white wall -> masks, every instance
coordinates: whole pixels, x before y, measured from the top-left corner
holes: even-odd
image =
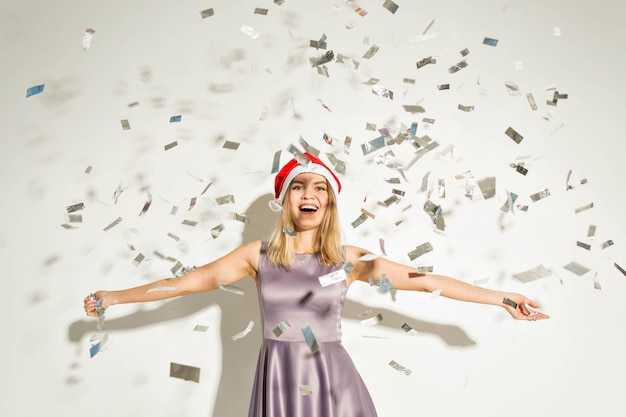
[[[381,416],[486,416],[618,415],[625,371],[626,327],[621,305],[626,278],[613,264],[626,267],[622,161],[624,152],[622,118],[625,110],[623,1],[399,1],[395,15],[383,7],[383,0],[357,2],[368,14],[360,17],[353,9],[356,3],[286,0],[281,7],[270,1],[5,1],[1,12],[0,183],[3,196],[0,253],[5,276],[0,307],[3,333],[2,416],[245,416],[260,336],[254,282],[243,280],[244,297],[221,291],[151,304],[110,308],[102,329],[82,312],[82,298],[92,290],[132,286],[170,275],[173,257],[190,266],[206,263],[248,240],[263,237],[275,216],[266,208],[272,183],[270,172],[274,152],[282,150],[281,164],[289,158],[286,148],[301,136],[310,144],[347,162],[340,208],[348,240],[380,254],[379,239],[384,239],[389,258],[409,263],[407,252],[427,241],[435,250],[411,262],[471,282],[488,279],[483,285],[522,292],[539,302],[552,319],[537,323],[512,321],[502,309],[460,303],[424,294],[402,293],[393,301],[365,285],[352,287],[344,314],[344,341],[368,385]],[[396,132],[419,122],[417,136],[427,135],[440,145],[411,166],[399,186],[382,180],[399,174],[374,160],[388,150],[404,165],[413,158],[415,149],[405,142],[363,156],[361,145],[378,136],[366,123]],[[446,233],[437,232],[423,208],[422,179],[428,171],[436,192],[431,199],[444,208]],[[325,64],[330,77],[321,76],[308,62],[318,52],[308,44],[326,34],[328,48],[349,58]],[[476,187],[472,201],[464,196],[465,182],[454,177],[468,170],[477,178],[496,177],[496,196],[485,200]],[[202,368],[199,383],[169,377],[170,361]],[[551,276],[523,284],[512,276],[540,265],[552,270]],[[65,230],[67,205],[85,202],[82,221]],[[356,316],[367,307],[384,315],[377,327],[363,327]],[[372,78],[394,92],[393,100],[375,95],[365,82]],[[508,190],[529,210],[502,213]],[[406,192],[399,204],[386,208],[378,205],[395,187]],[[90,359],[90,339],[107,335],[107,348]],[[350,225],[363,207],[377,215],[354,230]],[[230,338],[252,320],[258,323],[247,337],[234,343]],[[467,67],[451,75],[447,68],[463,59],[459,51],[468,48]],[[574,260],[590,270],[579,277],[563,267]],[[503,133],[510,125],[525,137],[518,145]],[[406,377],[387,365],[392,359],[414,371]],[[96,29],[89,50],[81,48],[85,29]],[[236,203],[217,207],[215,197],[234,194]],[[26,88],[45,83],[43,93],[25,99]],[[548,188],[551,196],[533,203],[529,195]],[[569,96],[548,107],[553,88]],[[529,173],[523,177],[508,165],[523,161]],[[436,196],[437,179],[446,180],[446,198]],[[430,55],[438,62],[417,70],[416,62]],[[230,212],[247,213],[248,225],[230,219]],[[407,113],[402,105],[423,105],[424,114]],[[420,332],[410,337],[399,328],[406,321]],[[209,230],[222,222],[226,229],[214,240]],[[505,81],[519,85],[518,97],[507,93]],[[255,40],[240,31],[245,24],[260,34]],[[539,108],[533,112],[524,96],[532,92]],[[153,205],[140,217],[148,189]],[[482,45],[484,36],[499,39],[497,47]],[[238,150],[223,149],[225,140],[240,142]],[[362,56],[374,44],[380,49],[370,60]],[[321,139],[325,132],[339,141],[331,147]],[[345,136],[353,138],[349,155],[342,149]],[[214,16],[201,20],[200,10],[214,8]],[[123,221],[107,232],[102,229],[119,216]],[[458,104],[475,106],[473,113],[458,111]],[[594,239],[587,238],[588,225],[598,226]],[[132,263],[139,252],[147,257],[138,267]],[[574,210],[591,202],[594,208],[576,214]],[[123,190],[116,204],[111,197],[119,185]],[[254,14],[255,7],[268,8],[267,16]],[[208,325],[207,332],[193,332],[197,324]],[[194,228],[180,224],[185,219],[199,222]],[[131,130],[122,130],[121,119],[129,119]],[[439,91],[435,86],[449,82],[451,90]],[[168,123],[172,115],[182,115],[181,123]],[[196,207],[187,211],[190,198],[198,197]],[[576,246],[577,241],[591,244],[591,251]],[[615,244],[603,250],[600,245],[611,238]],[[176,140],[179,145],[165,152],[164,146]],[[421,122],[424,117],[436,119],[434,126]],[[569,169],[573,188],[565,190]]]

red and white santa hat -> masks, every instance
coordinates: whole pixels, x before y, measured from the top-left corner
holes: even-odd
[[[321,175],[327,179],[336,196],[341,191],[341,184],[338,178],[333,171],[318,158],[308,152],[302,153],[308,160],[306,164],[303,164],[295,157],[282,167],[275,177],[275,199],[272,203],[282,205],[288,186],[295,177],[301,173],[313,173]]]

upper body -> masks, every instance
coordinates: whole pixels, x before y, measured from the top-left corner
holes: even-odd
[[[379,255],[372,260],[360,260],[363,256],[372,253],[360,247],[342,244],[335,196],[341,188],[339,181],[332,171],[316,158],[306,153],[311,162],[304,165],[294,159],[278,173],[275,183],[276,201],[282,205],[282,210],[269,243],[267,255],[272,262],[285,266],[292,264],[295,254],[318,253],[321,264],[328,265],[353,264],[354,268],[347,274],[346,283],[348,287],[355,281],[369,282],[371,278],[379,278],[384,274],[395,290],[410,290],[426,292],[441,291],[441,296],[459,300],[503,307],[516,319],[537,320],[549,317],[533,309],[538,307],[532,300],[521,294],[491,290],[475,286],[453,278],[434,274],[418,274],[415,267],[395,262]],[[225,255],[180,277],[171,278],[136,287],[118,291],[97,291],[94,296],[85,298],[85,310],[89,316],[97,316],[96,305],[100,302],[100,313],[110,305],[135,302],[154,301],[193,293],[218,289],[221,284],[232,284],[248,276],[258,281],[261,240],[244,244]]]

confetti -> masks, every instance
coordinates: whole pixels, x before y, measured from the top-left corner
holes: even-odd
[[[609,239],[601,244],[601,249],[605,249],[613,245],[614,244],[613,240],[611,240]]]
[[[393,360],[389,362],[389,365],[398,371],[405,374],[407,376],[409,376],[410,375],[412,371],[402,366],[395,361]]]
[[[573,261],[562,267],[565,269],[579,276],[581,276],[585,274],[590,271],[590,269],[576,262]]]
[[[453,74],[468,66],[468,63],[464,60],[462,60],[452,66],[448,68],[449,73]]]
[[[356,228],[366,221],[368,217],[366,214],[362,213],[361,213],[358,218],[354,220],[351,224],[352,228]]]
[[[108,225],[102,230],[107,231],[109,230],[118,224],[123,220],[122,217],[119,217],[116,219]]]
[[[193,330],[194,331],[202,332],[206,332],[209,328],[209,326],[203,325],[196,325]]]
[[[334,58],[334,52],[331,50],[324,52],[308,59],[311,65],[311,67],[317,67],[329,62],[333,60]]]
[[[240,332],[236,334],[231,336],[232,341],[236,341],[246,336],[252,329],[254,325],[254,321],[250,321],[246,328]]]
[[[274,333],[276,337],[280,337],[283,333],[291,327],[291,325],[286,321],[282,321],[282,322],[278,324],[278,326],[273,329],[273,333]]]
[[[84,203],[80,202],[82,203],[77,203],[66,207],[66,209],[67,213],[71,213],[84,209],[85,207]]]
[[[505,133],[508,136],[514,141],[518,144],[523,140],[523,136],[521,135],[511,127],[508,127]]]
[[[178,378],[187,381],[199,382],[200,374],[200,368],[190,366],[171,362],[170,365],[170,377]]]
[[[617,269],[625,276],[626,276],[626,270],[618,264],[616,263],[614,263],[614,265],[616,268]]]
[[[267,15],[268,13],[268,9],[266,8],[255,8],[254,13],[255,14],[263,15]]]
[[[530,197],[533,202],[535,202],[545,198],[551,195],[548,189],[547,188],[543,190],[533,194]]]
[[[370,59],[378,52],[379,48],[377,45],[372,45],[366,52],[363,56],[363,58],[368,59]]]
[[[34,86],[27,89],[26,94],[27,99],[28,97],[42,93],[44,89],[45,85],[46,84],[42,84],[40,85]]]
[[[296,237],[297,233],[297,232],[287,226],[283,226],[283,230],[282,228],[283,233],[284,233],[292,237]]]
[[[586,205],[579,207],[575,209],[575,213],[577,214],[584,211],[588,210],[594,207],[594,203],[593,202]]]
[[[318,352],[320,348],[314,335],[312,330],[309,325],[308,325],[301,329],[306,342],[310,349],[312,353],[314,353]]]
[[[172,233],[168,233],[167,236],[175,240],[175,241],[179,241],[180,239],[181,238],[176,235]]]
[[[123,119],[122,121],[121,119],[121,125],[124,131],[125,130],[129,130],[131,128],[128,120],[127,119]]]
[[[134,258],[133,263],[137,268],[145,258],[146,257],[142,254],[140,253]]]
[[[345,269],[340,269],[318,277],[321,286],[324,287],[332,285],[347,280],[347,275]]]
[[[433,251],[433,249],[432,245],[428,242],[418,246],[413,250],[408,253],[409,258],[411,261],[423,255],[432,251]]]
[[[226,227],[222,224],[219,224],[211,229],[211,232],[210,232],[213,239],[217,239],[221,233],[225,228]]]
[[[513,278],[514,278],[522,282],[530,282],[539,279],[544,278],[551,275],[553,273],[549,269],[542,265],[539,265],[534,268],[517,274],[513,274]]]
[[[435,59],[431,56],[427,56],[429,57],[424,58],[416,63],[417,69],[421,68],[429,64],[436,64],[436,59]]]
[[[578,247],[580,247],[587,250],[591,250],[591,245],[588,244],[584,242],[578,241],[576,243]]]
[[[465,105],[459,104],[457,107],[458,109],[463,111],[466,112],[471,112],[474,110],[474,106],[469,105]]]
[[[177,146],[178,145],[177,141],[174,141],[164,146],[164,150],[166,151],[172,148]]]
[[[151,193],[147,192],[148,196],[147,200],[144,204],[141,211],[140,210],[139,216],[141,216],[145,214],[147,212],[151,205],[152,201],[152,197]]]
[[[514,301],[510,299],[505,297],[502,302],[507,305],[511,306],[512,308],[517,309],[518,304]]]
[[[311,395],[312,394],[312,390],[310,386],[308,385],[299,385],[298,388],[301,394],[305,396]]]
[[[385,8],[393,14],[397,11],[399,7],[397,4],[390,0],[385,0],[383,7]]]
[[[374,85],[372,88],[372,93],[382,97],[392,99],[393,101],[393,92],[390,90],[386,88],[379,85]]]
[[[257,39],[260,33],[253,28],[249,26],[244,24],[241,28],[240,30],[245,34],[249,36],[249,37],[253,39]]]
[[[210,9],[206,9],[199,12],[202,19],[204,19],[210,17],[214,15],[214,9],[212,8],[208,8]]]
[[[174,115],[176,116],[171,116],[169,122],[172,123],[181,122],[182,116],[180,115]]]
[[[408,334],[412,335],[416,335],[419,333],[414,329],[409,325],[410,324],[405,323],[400,327]]]
[[[492,46],[497,46],[498,40],[493,38],[485,37],[483,40],[483,44],[485,45]]]
[[[382,148],[386,146],[384,137],[380,136],[380,137],[373,139],[366,143],[361,145],[361,148],[364,156],[372,152]]]
[[[494,197],[495,195],[496,177],[487,177],[477,181],[477,183],[480,189],[484,199],[488,199]]]
[[[96,354],[100,352],[108,340],[108,334],[105,333],[102,337],[98,336],[92,336],[90,349],[90,357],[93,358]]]
[[[82,46],[83,50],[89,50],[90,48],[91,43],[93,35],[95,34],[95,30],[91,28],[89,28],[85,30],[82,41]]]
[[[365,326],[373,326],[379,324],[383,319],[383,317],[381,313],[379,313],[374,316],[361,320],[361,324]]]
[[[223,146],[223,148],[228,149],[237,150],[240,145],[240,143],[231,141],[226,141]]]
[[[182,224],[193,227],[197,225],[197,221],[190,220],[186,219],[185,218],[182,222]]]
[[[592,238],[595,236],[596,230],[596,225],[589,225],[588,227],[587,236],[588,238]]]
[[[437,89],[441,91],[442,90],[448,90],[450,89],[450,85],[448,84],[439,84],[441,85],[437,85]]]
[[[532,110],[534,111],[538,108],[533,96],[532,93],[528,93],[527,92],[526,97]]]
[[[218,205],[231,204],[235,204],[234,195],[226,195],[216,198],[215,200]]]

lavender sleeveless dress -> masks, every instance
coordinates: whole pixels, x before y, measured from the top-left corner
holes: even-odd
[[[347,352],[341,344],[341,313],[347,290],[345,281],[325,287],[321,287],[318,277],[343,267],[343,265],[329,267],[321,266],[317,254],[297,255],[296,264],[288,268],[275,266],[265,257],[267,242],[263,241],[259,259],[257,284],[261,314],[263,340],[259,355],[248,417],[377,417],[376,411],[368,391]],[[309,326],[317,342],[318,349],[311,349],[301,329]]]

